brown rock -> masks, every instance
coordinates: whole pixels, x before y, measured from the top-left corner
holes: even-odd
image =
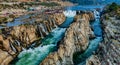
[[[36,35],[36,31],[35,27],[31,26],[17,26],[13,27],[13,29],[10,33],[10,34],[18,39],[20,39],[20,41],[24,42],[22,43],[30,44],[32,42],[36,40],[37,36]]]
[[[13,59],[14,58],[5,51],[2,51],[0,48],[0,64],[3,65],[9,65],[9,64]]]
[[[57,25],[58,25],[62,24],[65,20],[66,17],[65,17],[63,13],[56,13],[53,15],[51,15],[52,19],[53,17],[55,21]]]
[[[57,52],[54,52],[48,55],[48,57],[39,65],[74,65],[73,60],[73,55],[75,52],[79,52],[84,51],[87,47],[89,42],[89,38],[88,34],[90,34],[89,19],[89,15],[85,14],[81,15],[77,15],[75,20],[77,20],[72,24],[71,24],[69,28],[67,30],[65,36],[63,40],[65,42],[61,42],[61,45],[60,43],[59,48]]]

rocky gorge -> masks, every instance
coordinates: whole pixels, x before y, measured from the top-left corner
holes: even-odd
[[[119,48],[120,44],[120,40],[119,42],[120,38],[119,33],[120,33],[119,29],[120,27],[119,26],[119,22],[120,20],[113,16],[111,17],[112,16],[108,14],[110,13],[106,13],[102,18],[103,18],[102,23],[101,21],[103,28],[104,32],[102,33],[104,33],[103,38],[104,38],[103,43],[102,41],[96,53],[90,57],[87,61],[87,65],[119,65],[120,63],[119,58],[120,60],[120,55],[119,50],[120,52],[120,46]],[[106,19],[106,16],[110,17],[108,18],[110,19]]]
[[[66,16],[62,14],[64,13],[49,15],[51,16],[43,17],[45,16],[38,18],[35,22],[35,24],[29,24],[17,26],[15,26],[8,28],[1,29],[0,38],[0,64],[3,65],[14,65],[16,62],[16,65],[36,65],[34,64],[41,65],[82,65],[77,63],[77,58],[81,57],[77,55],[79,55],[87,51],[90,47],[90,41],[100,37],[102,36],[103,38],[102,42],[99,43],[96,42],[94,43],[99,45],[97,49],[97,51],[91,51],[88,58],[83,57],[83,59],[85,58],[85,63],[81,64],[84,65],[118,65],[120,64],[119,59],[120,59],[119,46],[120,46],[119,41],[120,43],[119,34],[119,20],[115,17],[111,17],[110,15],[108,19],[105,19],[107,14],[102,14],[102,15],[99,22],[98,23],[99,18],[97,19],[95,18],[95,14],[94,12],[86,11],[88,12],[81,11],[83,12],[77,12],[75,16],[76,17],[64,17]],[[103,30],[101,34],[101,29],[98,28],[100,27],[97,27],[100,22],[101,25]],[[97,25],[96,27],[96,23],[92,25],[90,24],[94,21],[98,21]],[[54,44],[56,48],[54,51],[50,52],[50,50],[53,50]],[[67,21],[73,22],[71,23],[63,23]],[[39,61],[40,58],[44,59],[41,61],[42,60]],[[62,36],[62,33],[66,34]],[[61,37],[60,39],[56,37]],[[94,45],[91,47],[94,48]],[[36,58],[31,58],[31,57],[35,57]],[[69,20],[67,19],[71,19],[71,21]],[[71,13],[70,11],[69,16]],[[78,61],[81,60],[80,58]],[[98,29],[93,29],[96,28]],[[53,46],[53,47],[49,47],[52,46]],[[38,61],[40,62],[35,62]],[[45,55],[46,53],[46,57]]]
[[[1,29],[0,38],[0,50],[1,48],[0,52],[1,50],[0,54],[1,52],[0,56],[1,54],[0,64],[3,65],[9,65],[9,64],[19,53],[20,52],[24,49],[27,49],[31,44],[37,40],[39,40],[45,37],[52,29],[56,27],[63,22],[65,18],[63,14],[54,14],[54,16],[52,16],[53,15],[48,16],[53,18],[53,20],[50,20],[49,18],[41,20],[39,18],[39,20],[37,19],[35,23],[36,24],[38,25],[31,24],[33,25],[25,24],[27,25],[24,25],[16,26],[8,28],[5,28]],[[58,16],[60,18],[62,18],[58,20],[57,18]],[[43,21],[45,22],[40,22]],[[55,15],[56,16],[57,16],[56,18]],[[43,18],[45,18],[44,16]]]
[[[89,22],[92,18],[93,17],[89,15],[90,13],[88,14],[81,14],[76,16],[75,19],[74,24],[73,22],[67,30],[65,34],[65,38],[64,36],[63,41],[61,41],[57,52],[54,52],[52,53],[48,56],[47,57],[40,65],[74,65],[73,60],[73,56],[75,52],[82,52],[87,48],[89,41],[90,36],[89,35],[95,36],[94,35],[93,33],[92,35],[92,30],[91,30]]]

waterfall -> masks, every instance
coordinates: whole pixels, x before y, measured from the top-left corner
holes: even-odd
[[[76,11],[68,10],[63,12],[66,17],[74,17],[76,15]]]
[[[95,19],[99,19],[100,17],[100,13],[98,11],[94,10],[93,11]]]
[[[17,40],[15,40],[15,42],[19,47],[21,45],[19,41]]]
[[[58,27],[64,28],[68,28],[69,26],[73,21],[75,14],[76,16],[76,11],[68,10],[63,12],[66,17],[67,17],[65,21],[66,22],[64,22]],[[70,22],[67,22],[68,21]]]

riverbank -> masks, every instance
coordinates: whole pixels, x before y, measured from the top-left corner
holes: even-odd
[[[119,58],[120,60],[120,49],[119,51],[120,45],[120,38],[119,34],[120,34],[119,28],[120,28],[119,24],[120,24],[119,22],[120,20],[119,20],[114,17],[108,17],[110,18],[106,20],[105,18],[102,22],[103,30],[104,30],[103,34],[103,38],[104,38],[103,42],[101,42],[100,46],[98,48],[97,52],[93,55],[87,60],[87,65],[94,65],[92,64],[97,65],[119,65],[120,63]]]

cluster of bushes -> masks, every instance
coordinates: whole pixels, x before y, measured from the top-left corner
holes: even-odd
[[[60,4],[53,2],[22,2],[19,4],[15,4],[11,5],[5,4],[0,4],[0,11],[2,11],[4,9],[8,8],[8,9],[12,8],[19,9],[17,8],[21,9],[25,9],[29,7],[41,5],[49,7],[56,6],[60,6]],[[25,7],[26,6],[28,7]]]
[[[113,2],[112,4],[108,6],[107,12],[111,12],[116,11],[120,8],[120,5],[117,4]]]
[[[5,22],[7,21],[7,17],[0,17],[0,23]]]
[[[12,14],[6,17],[0,17],[0,23],[8,22],[9,21],[14,21],[12,20],[16,18],[15,15]]]
[[[109,16],[106,17],[108,20],[110,15],[111,18],[112,17],[117,17],[115,18],[120,19],[120,5],[116,4],[117,3],[114,3],[110,4],[110,5],[106,7],[105,13],[108,13]]]
[[[60,4],[53,2],[48,2],[50,3],[46,2],[41,2],[40,5],[51,7],[54,6],[60,6]]]

